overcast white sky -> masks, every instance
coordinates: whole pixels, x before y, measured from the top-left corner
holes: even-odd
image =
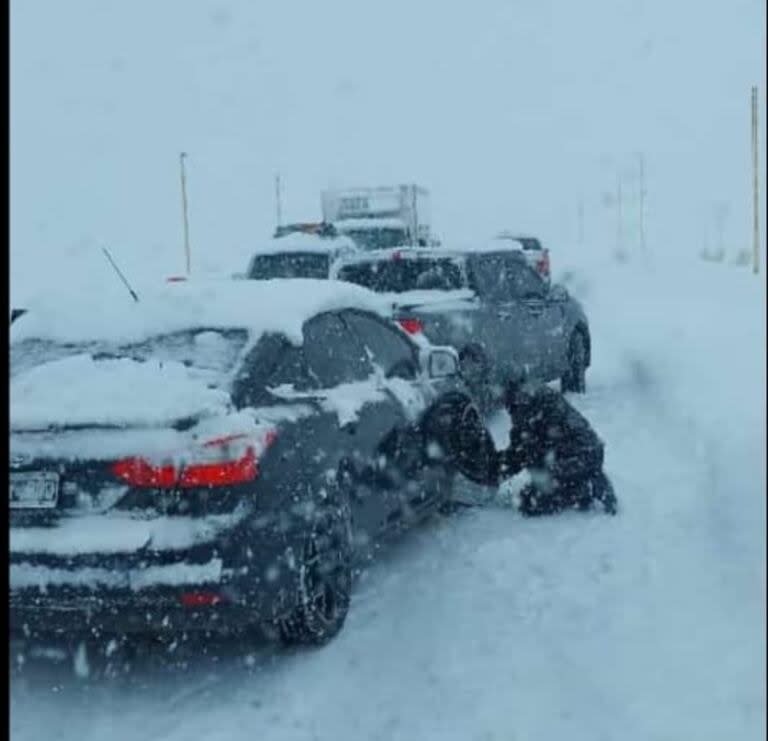
[[[765,0],[701,2],[694,0],[559,0],[392,1],[371,3],[348,0],[193,2],[185,0],[13,0],[11,4],[11,281],[40,266],[39,256],[110,244],[120,253],[170,255],[182,265],[178,152],[189,151],[189,188],[193,249],[207,254],[255,244],[274,229],[273,175],[279,171],[285,183],[285,217],[295,220],[319,218],[319,191],[327,185],[372,185],[416,181],[432,189],[434,225],[448,241],[484,238],[505,226],[537,232],[552,246],[576,240],[578,200],[584,203],[586,243],[595,250],[613,247],[618,223],[608,198],[623,173],[627,241],[636,233],[636,152],[646,158],[648,240],[654,249],[696,252],[705,240],[714,240],[714,205],[724,203],[726,247],[750,246],[750,85],[761,85],[761,131],[765,124]]]

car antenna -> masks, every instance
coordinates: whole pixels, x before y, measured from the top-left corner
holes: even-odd
[[[135,302],[139,303],[139,298],[135,291],[132,288],[125,277],[116,264],[108,250],[104,246],[102,249],[105,255],[112,266],[130,293]]]

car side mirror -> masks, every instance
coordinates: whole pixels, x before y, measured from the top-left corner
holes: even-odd
[[[429,352],[427,359],[427,369],[429,377],[434,379],[454,377],[459,375],[459,361],[456,352],[450,348],[432,348]]]

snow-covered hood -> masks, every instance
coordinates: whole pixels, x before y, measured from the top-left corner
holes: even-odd
[[[163,425],[187,417],[208,417],[226,413],[230,403],[229,394],[221,389],[209,387],[205,380],[194,375],[194,371],[179,363],[150,360],[141,362],[127,358],[96,360],[89,354],[80,354],[37,366],[12,378],[10,388],[10,411],[11,429],[16,431],[68,426],[150,427]]]

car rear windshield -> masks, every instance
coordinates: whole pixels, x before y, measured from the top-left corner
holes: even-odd
[[[247,277],[251,279],[304,278],[327,279],[329,275],[330,261],[330,255],[319,253],[285,253],[283,254],[257,255],[251,261]]]
[[[352,239],[359,248],[366,250],[373,250],[388,249],[401,246],[407,243],[407,236],[404,230],[400,229],[386,228],[372,228],[370,229],[355,229],[345,230],[344,234]]]
[[[157,336],[138,343],[122,344],[100,341],[76,343],[65,343],[41,339],[25,339],[10,346],[10,368],[12,377],[20,373],[41,365],[77,355],[91,355],[95,361],[126,358],[141,362],[149,360],[180,363],[203,374],[213,382],[221,380],[234,368],[248,340],[248,331],[236,329],[197,329]]]
[[[462,288],[462,273],[457,263],[449,258],[411,258],[407,259],[392,259],[351,264],[342,267],[338,274],[339,279],[360,285],[378,292],[393,292],[400,293],[415,290],[454,290]]]

